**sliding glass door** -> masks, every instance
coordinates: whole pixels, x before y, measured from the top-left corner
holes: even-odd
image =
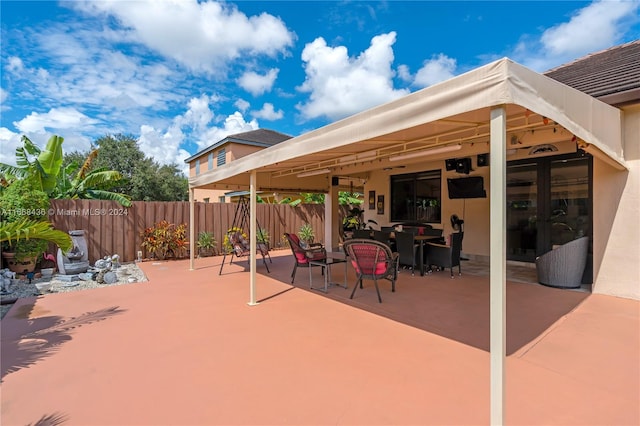
[[[534,263],[536,257],[550,250],[555,246],[560,245],[584,235],[590,236],[592,223],[592,158],[585,154],[573,154],[561,156],[546,157],[509,163],[507,167],[507,259]]]

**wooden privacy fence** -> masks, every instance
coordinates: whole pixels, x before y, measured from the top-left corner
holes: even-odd
[[[89,200],[52,200],[48,218],[56,228],[67,232],[73,230],[85,230],[89,251],[89,258],[91,262],[108,255],[118,254],[123,262],[130,262],[136,260],[138,250],[143,250],[143,257],[147,257],[147,253],[142,249],[141,231],[162,220],[178,225],[184,223],[189,227],[189,202],[133,202],[131,207],[126,208],[113,201]],[[298,232],[303,224],[308,223],[313,227],[317,240],[322,241],[324,234],[324,205],[306,204],[295,207],[273,204],[257,204],[256,215],[261,228],[268,232],[271,248],[279,248],[285,245],[282,239],[284,232]],[[212,232],[217,242],[218,252],[221,252],[224,235],[232,225],[237,206],[235,203],[195,203],[195,222],[196,238],[200,231]],[[341,209],[342,215],[345,209]]]

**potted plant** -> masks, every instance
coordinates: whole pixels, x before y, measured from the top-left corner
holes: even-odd
[[[217,253],[216,246],[217,242],[211,232],[201,231],[198,235],[197,245],[198,249],[198,253],[200,257],[207,257],[212,256]]]
[[[0,221],[7,224],[19,223],[25,220],[30,220],[46,222],[49,205],[49,198],[45,192],[39,189],[31,179],[21,179],[15,181],[4,190],[0,199],[1,216]],[[12,272],[21,273],[33,272],[37,263],[48,246],[48,242],[43,239],[26,235],[25,238],[8,240],[3,242],[3,256]]]
[[[269,250],[270,237],[269,233],[266,229],[262,228],[258,228],[256,238],[258,244],[262,244],[267,248],[265,249]]]
[[[310,245],[314,242],[315,236],[315,234],[313,228],[310,224],[306,223],[302,225],[298,234],[300,241],[308,246]]]

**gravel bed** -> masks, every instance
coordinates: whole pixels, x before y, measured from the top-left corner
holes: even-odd
[[[4,301],[18,298],[22,298],[36,296],[41,294],[36,287],[36,283],[45,283],[50,282],[52,285],[49,291],[42,293],[60,293],[78,291],[107,286],[130,284],[140,282],[146,282],[147,278],[139,267],[134,263],[127,263],[122,265],[116,270],[118,281],[112,284],[101,284],[96,281],[87,281],[79,280],[70,282],[61,280],[56,273],[51,277],[33,279],[30,284],[27,279],[19,280],[11,285],[8,293],[0,293],[0,300]],[[0,319],[4,316],[13,305],[13,303],[0,305]]]

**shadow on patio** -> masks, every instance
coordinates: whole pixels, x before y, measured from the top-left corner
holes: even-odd
[[[188,261],[148,262],[141,264],[149,282],[44,296],[17,303],[2,320],[2,360],[11,355],[11,348],[35,333],[63,332],[83,312],[96,312],[115,305],[119,314],[73,330],[73,337],[33,362],[9,361],[20,368],[3,377],[1,415],[2,425],[20,425],[49,420],[69,425],[178,424],[323,424],[343,425],[368,424],[472,425],[489,423],[488,278],[468,275],[451,280],[447,272],[423,277],[403,271],[395,294],[383,283],[381,305],[370,282],[349,301],[350,290],[332,286],[327,294],[308,290],[308,274],[301,270],[295,287],[289,284],[292,262],[290,252],[273,252],[270,275],[258,265],[257,294],[260,306],[248,307],[249,281],[245,261],[225,267],[221,277],[218,273],[221,257],[197,259],[195,271],[188,271]],[[506,362],[506,423],[523,425],[612,424],[639,424],[638,390],[638,301],[552,289],[536,285],[512,283],[508,284],[509,356]],[[335,281],[343,279],[340,264],[332,273]],[[317,269],[313,278],[320,283],[321,275]],[[353,271],[347,281],[353,285]]]
[[[308,268],[298,268],[294,286],[331,299],[485,351],[489,351],[489,279],[488,265],[475,262],[462,262],[462,275],[451,279],[448,271],[436,272],[422,276],[417,273],[412,277],[410,270],[401,270],[396,287],[396,292],[392,294],[390,282],[383,280],[379,281],[383,303],[378,303],[373,282],[365,280],[363,289],[357,289],[353,299],[349,299],[356,277],[353,268],[349,265],[347,269],[347,289],[333,285],[326,294],[314,289],[321,286],[323,279],[319,268],[313,268],[314,291],[309,289]],[[570,312],[589,296],[589,292],[581,291],[554,289],[534,283],[524,283],[507,280],[507,355],[511,355],[532,341],[558,320]],[[258,261],[258,273],[288,284],[293,266],[293,259],[289,251],[277,251],[272,257],[274,262],[268,266],[272,272],[268,274]],[[231,266],[224,265],[223,277],[248,269],[246,260],[239,260]],[[344,280],[344,265],[338,264],[332,267],[332,281],[342,284]],[[530,277],[535,280],[535,269]],[[221,261],[213,260],[218,267]],[[508,270],[507,276],[514,275]],[[466,270],[467,263],[472,266]]]

